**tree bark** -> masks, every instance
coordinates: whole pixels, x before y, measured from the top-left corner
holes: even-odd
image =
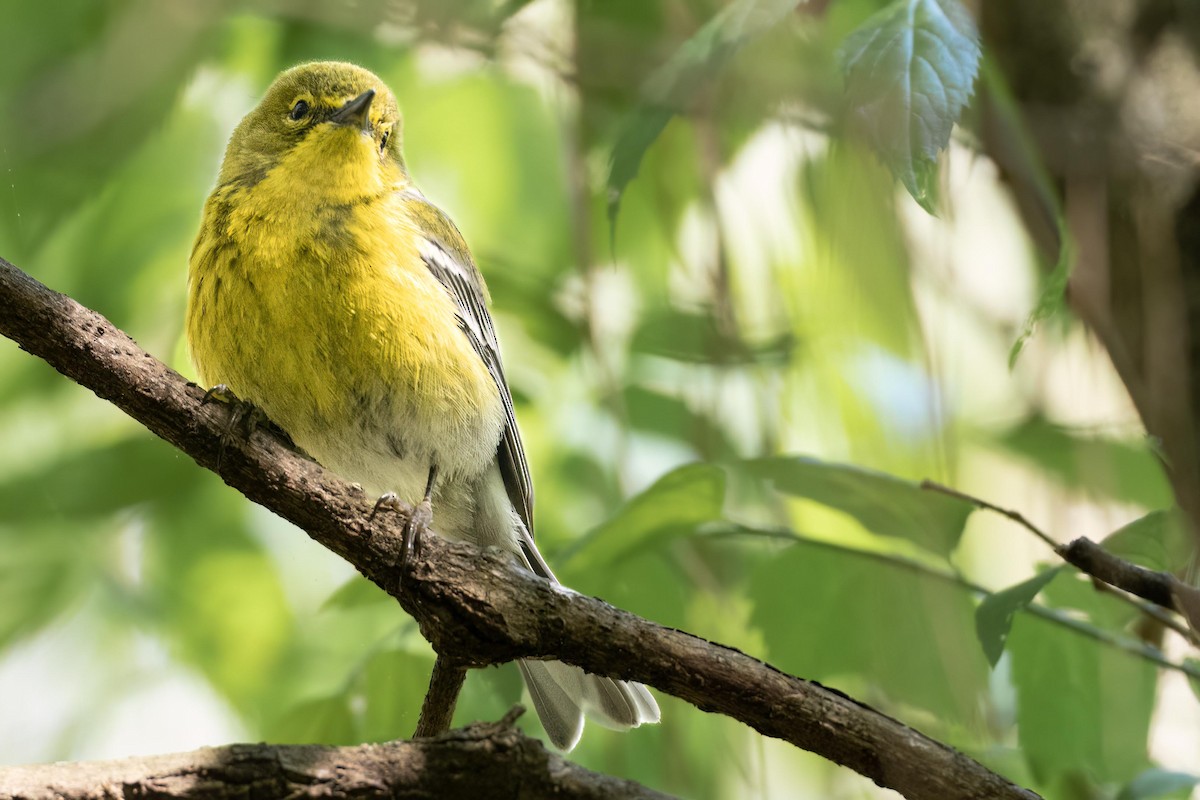
[[[430,685],[423,702],[414,737],[425,737],[439,735],[449,730],[458,698],[466,677],[466,669],[450,661],[445,656],[439,656],[435,662],[430,679]]]
[[[540,743],[503,723],[474,725],[432,739],[346,747],[295,745],[239,744],[184,753],[113,761],[64,763],[0,769],[0,800],[151,800],[281,798],[319,797],[327,800],[400,797],[478,800],[520,798],[555,798],[559,800],[665,800],[666,796],[636,783],[586,770],[546,750]]]

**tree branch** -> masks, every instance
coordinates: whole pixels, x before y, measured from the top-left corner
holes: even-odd
[[[278,746],[241,744],[169,755],[98,762],[63,763],[0,769],[0,800],[110,800],[128,798],[229,800],[251,797],[319,797],[334,800],[356,798],[436,797],[448,800],[482,800],[489,797],[558,798],[565,800],[663,800],[668,797],[633,782],[593,772],[567,761],[511,727],[508,719],[499,724],[477,724],[431,739],[349,747],[305,745]]]
[[[596,599],[561,590],[495,555],[428,535],[400,585],[395,571],[400,537],[399,515],[382,514],[371,520],[372,498],[288,449],[266,429],[221,445],[227,411],[213,404],[201,405],[204,392],[153,358],[101,316],[48,289],[0,258],[0,332],[101,397],[108,399],[251,499],[297,525],[397,599],[438,653],[464,666],[480,666],[525,657],[556,658],[603,675],[640,681],[686,700],[702,710],[723,713],[769,735],[822,755],[910,798],[1031,798],[1036,797],[962,754],[834,690],[786,674],[743,653],[647,621]]]
[[[450,728],[458,697],[466,678],[466,669],[451,661],[447,657],[439,655],[432,670],[429,688],[423,702],[414,737],[427,737],[442,734]]]
[[[1196,628],[1200,628],[1200,591],[1182,582],[1170,573],[1146,569],[1114,555],[1086,537],[1079,537],[1066,544],[1060,544],[1017,511],[1001,507],[977,497],[926,479],[920,484],[923,489],[958,498],[986,510],[1005,516],[1028,530],[1049,546],[1059,557],[1096,581],[1098,585],[1123,590],[1112,594],[1119,599],[1131,603],[1140,611],[1169,627],[1194,644],[1197,640]],[[1183,614],[1192,628],[1185,627],[1169,616],[1158,613],[1157,609]],[[1146,601],[1152,605],[1145,608],[1136,598]]]

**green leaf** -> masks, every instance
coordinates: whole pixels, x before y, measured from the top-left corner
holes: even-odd
[[[856,346],[870,346],[920,364],[921,338],[912,280],[913,266],[909,256],[908,235],[898,220],[894,199],[894,182],[888,171],[863,152],[863,145],[840,144],[804,162],[799,183],[803,198],[805,221],[813,239],[814,253],[820,265],[819,278],[803,280],[797,274],[779,288],[780,297],[800,326],[798,335],[808,340],[825,339],[829,333],[851,327]],[[828,345],[813,347],[817,362]],[[841,362],[833,366],[841,375]],[[827,353],[824,358],[839,359]]]
[[[948,555],[957,544],[967,519],[975,507],[966,501],[921,489],[918,484],[889,475],[848,465],[824,462],[807,457],[789,456],[744,461],[747,470],[759,478],[772,481],[777,489],[791,495],[806,498],[849,514],[867,529],[881,536],[902,538],[943,556]]]
[[[0,524],[28,524],[49,518],[64,522],[105,517],[140,503],[170,500],[178,503],[196,491],[196,466],[163,441],[141,434],[98,447],[68,452],[39,471],[0,483]]]
[[[1042,285],[1037,301],[1010,350],[1008,369],[1013,369],[1026,343],[1041,323],[1051,319],[1066,320],[1069,315],[1066,299],[1067,280],[1074,262],[1072,240],[1055,182],[1044,162],[1039,145],[1029,130],[1024,109],[1011,90],[1003,70],[997,66],[996,60],[985,55],[982,62],[981,79],[986,91],[989,122],[996,141],[1005,142],[1001,162],[1010,188],[1022,208],[1025,227],[1043,261],[1054,266],[1052,270],[1040,270]]]
[[[237,703],[248,703],[272,681],[282,662],[292,622],[291,614],[278,575],[268,557],[263,553],[240,550],[219,550],[206,553],[173,578],[178,582],[178,594],[171,621],[183,655],[202,669],[213,685]]]
[[[1174,504],[1173,494],[1160,463],[1145,441],[1105,438],[1079,432],[1053,423],[1040,416],[1032,416],[996,438],[998,444],[1056,478],[1066,487],[1149,508],[1165,508]]]
[[[757,363],[779,365],[787,364],[795,348],[795,338],[789,333],[759,342],[747,341],[722,331],[711,314],[692,313],[675,310],[666,310],[650,316],[638,326],[630,349],[684,362],[708,364],[740,364]]]
[[[767,552],[747,582],[754,605],[752,621],[764,634],[772,663],[793,674],[830,683],[857,696],[863,696],[867,686],[879,689],[892,702],[930,710],[947,722],[975,725],[987,684],[987,666],[975,641],[973,622],[974,600],[969,589],[877,556],[815,542],[803,541]]]
[[[697,463],[681,467],[665,475],[643,492],[630,500],[614,516],[586,535],[564,560],[569,568],[577,569],[585,564],[589,569],[610,564],[634,552],[673,537],[688,535],[704,524],[721,518],[724,504],[725,474],[722,469],[710,464]]]
[[[312,744],[345,745],[358,744],[353,716],[346,695],[339,694],[303,702],[289,708],[278,718],[267,725],[264,736],[267,740],[282,744]]]
[[[1108,631],[1116,631],[1124,629],[1133,621],[1141,616],[1136,606],[1125,602],[1112,593],[1100,591],[1088,576],[1077,572],[1067,572],[1060,579],[1052,581],[1042,590],[1041,597],[1044,604],[1056,609],[1070,609],[1072,618],[1082,617],[1094,625]]]
[[[735,448],[724,429],[710,415],[695,410],[681,398],[639,386],[626,387],[623,399],[630,426],[637,430],[649,432],[691,445],[698,453],[711,458],[731,457],[735,452]]]
[[[1189,796],[1190,790],[1200,784],[1200,776],[1154,768],[1150,768],[1141,773],[1122,789],[1118,795],[1116,800],[1148,800],[1176,795],[1181,800]]]
[[[93,525],[72,525],[56,520],[9,529],[0,525],[0,649],[56,620],[60,614],[80,604],[105,576],[105,553],[113,546],[112,530]]]
[[[582,330],[579,324],[568,319],[557,307],[555,298],[561,291],[561,287],[550,277],[532,274],[509,264],[500,263],[498,268],[490,270],[487,276],[487,284],[497,311],[509,315],[520,324],[532,338],[560,355],[568,355],[578,350],[583,340]],[[499,259],[491,259],[487,263],[496,264]]]
[[[495,720],[500,718],[516,704],[521,702],[524,685],[515,662],[480,669],[469,669],[456,709],[455,715],[460,725],[475,720]],[[541,729],[535,714],[526,714],[517,722],[523,730],[527,730],[534,736],[540,735]],[[407,731],[402,735],[409,736],[412,731]]]
[[[1055,577],[1062,567],[1058,567],[1043,572],[1021,583],[987,596],[976,610],[975,619],[977,636],[990,663],[994,668],[1003,653],[1016,612],[1026,607],[1047,584]]]
[[[395,604],[394,600],[385,592],[373,583],[360,575],[355,575],[332,593],[321,606],[321,611],[332,610],[346,610],[380,604]]]
[[[1010,349],[1008,365],[1010,371],[1014,368],[1026,342],[1032,337],[1037,327],[1045,321],[1063,317],[1069,313],[1066,294],[1070,275],[1074,262],[1074,254],[1069,229],[1061,215],[1058,220],[1058,236],[1060,243],[1058,259],[1052,271],[1043,278],[1043,284],[1036,303],[1023,325],[1022,330]]]
[[[1186,522],[1178,508],[1154,511],[1124,526],[1108,536],[1101,543],[1106,550],[1114,555],[1149,569],[1161,571],[1174,571],[1188,562],[1193,550],[1192,539],[1188,532]]]
[[[1019,614],[1013,624],[1007,647],[1012,659],[1012,680],[1017,693],[1018,740],[1034,773],[1042,783],[1050,783],[1072,773],[1085,773],[1102,782],[1125,783],[1149,766],[1146,749],[1157,684],[1157,667],[1145,659],[1086,637],[1065,635],[1061,628],[1028,614]],[[1093,591],[1090,595],[1073,594],[1072,605],[1097,619],[1106,613],[1099,608],[1107,599]],[[1053,587],[1077,582],[1073,573],[1063,571],[1042,596],[1050,603],[1054,601]]]
[[[1196,698],[1200,701],[1200,681],[1189,674],[1188,680],[1189,686]],[[1200,671],[1200,659],[1189,656],[1184,658],[1183,662],[1185,666],[1191,669]]]
[[[373,655],[366,665],[362,677],[366,701],[359,741],[388,741],[408,737],[415,728],[434,662],[428,654],[418,654],[400,650],[390,650]]]
[[[794,10],[799,0],[737,0],[713,17],[646,81],[642,93],[642,102],[625,125],[612,151],[607,185],[609,194],[608,217],[614,238],[617,217],[623,191],[637,174],[643,156],[676,113],[687,107],[691,99],[707,80],[724,67],[729,58],[748,42],[761,35]]]
[[[934,182],[938,153],[948,145],[951,132],[971,94],[981,55],[978,33],[970,15],[957,0],[897,0],[870,18],[847,38],[840,51],[849,108],[870,141],[916,201],[933,213],[933,200],[930,188]]]

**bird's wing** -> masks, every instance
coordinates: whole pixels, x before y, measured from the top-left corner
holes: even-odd
[[[507,494],[524,527],[521,536],[522,549],[533,571],[553,580],[553,575],[533,543],[533,489],[528,467],[500,354],[499,345],[488,307],[488,295],[480,274],[459,231],[445,214],[419,194],[410,190],[404,197],[406,209],[417,222],[425,238],[420,250],[421,257],[429,270],[447,290],[456,304],[460,327],[489,370],[499,390],[506,416],[506,424],[497,452],[497,460]]]

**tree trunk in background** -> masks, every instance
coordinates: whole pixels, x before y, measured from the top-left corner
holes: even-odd
[[[1059,202],[1076,253],[1067,301],[1103,343],[1150,433],[1158,440],[1178,502],[1190,519],[1194,535],[1200,531],[1200,324],[1200,197],[1196,180],[1200,155],[1200,71],[1197,65],[1200,13],[1175,0],[1016,0],[983,2],[980,22],[986,49],[1012,94],[1032,144],[1051,181],[1039,183],[1039,167],[1020,151],[1014,122],[998,95],[985,85],[981,133],[988,153],[997,161],[1013,189],[1021,213],[1042,255],[1052,264],[1058,256],[1057,206]]]

